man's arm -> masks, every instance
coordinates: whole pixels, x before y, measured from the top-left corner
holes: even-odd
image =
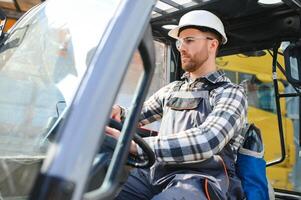
[[[167,94],[170,94],[170,90],[172,89],[175,82],[173,82],[162,88],[152,95],[148,100],[144,102],[139,120],[139,125],[142,126],[159,120],[162,118],[163,110],[163,105]],[[125,119],[129,111],[123,107],[119,106],[120,107],[121,119]]]
[[[156,155],[156,159],[160,162],[176,163],[183,162],[188,162],[201,160],[209,158],[221,151],[234,135],[242,130],[244,124],[246,119],[247,102],[245,94],[243,90],[240,86],[231,86],[222,90],[214,97],[214,106],[213,110],[206,119],[203,124],[195,128],[192,128],[182,132],[167,136],[160,136],[144,138]],[[138,146],[138,154],[143,157],[143,153]]]

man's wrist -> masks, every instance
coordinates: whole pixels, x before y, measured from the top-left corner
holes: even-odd
[[[138,155],[138,146],[133,140],[132,142],[130,152],[136,156]]]
[[[126,112],[124,108],[120,106],[119,105],[120,111],[120,117],[121,121],[124,121],[125,119]]]

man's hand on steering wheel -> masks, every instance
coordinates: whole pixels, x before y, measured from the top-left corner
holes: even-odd
[[[121,122],[121,107],[117,105],[115,105],[112,107],[111,118],[119,122]]]
[[[134,134],[133,139],[130,146],[129,152],[130,154],[127,161],[127,164],[134,167],[144,168],[148,168],[152,166],[154,164],[155,160],[155,155],[150,146],[143,140],[139,134],[143,135],[145,134],[143,131],[137,130],[138,132]],[[107,126],[105,131],[107,136],[107,140],[111,142],[111,147],[116,146],[116,141],[119,139],[121,132],[123,124],[121,122],[122,113],[122,109],[119,105],[114,105],[112,110],[111,117],[111,118],[109,122],[109,126]],[[145,155],[146,159],[140,159],[138,156],[138,146],[141,148]],[[115,141],[110,140],[115,138]]]
[[[112,128],[108,126],[106,128],[106,134],[110,135],[111,136],[117,140],[118,140],[119,137],[121,133],[120,131],[114,128]],[[133,141],[132,140],[129,152],[134,155],[137,155],[137,144]]]
[[[119,105],[115,105],[112,107],[111,118],[119,122],[121,122],[121,111],[122,111],[120,106]],[[114,128],[107,126],[106,129],[106,134],[107,134],[113,137],[114,137],[117,141],[119,137],[121,132],[118,130]],[[131,143],[130,150],[129,150],[131,154],[136,155],[137,155],[137,145],[133,140]]]

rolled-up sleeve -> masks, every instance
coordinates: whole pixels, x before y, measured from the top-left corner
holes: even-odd
[[[144,138],[155,153],[157,161],[171,163],[178,163],[198,161],[210,158],[211,157],[221,151],[225,146],[233,137],[236,133],[240,133],[242,130],[246,120],[247,106],[247,99],[243,88],[239,86],[231,84],[229,87],[216,89],[216,93],[213,98],[213,109],[204,122],[200,126],[166,136],[160,136]],[[138,146],[138,153],[143,159],[144,155],[142,151]]]

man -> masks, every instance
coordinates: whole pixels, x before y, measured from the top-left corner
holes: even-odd
[[[148,170],[136,169],[132,171],[127,181],[116,199],[174,199],[178,200],[209,199],[243,199],[244,195],[240,181],[235,172],[235,161],[238,148],[241,144],[243,139],[241,135],[246,119],[247,102],[243,88],[230,82],[223,72],[217,70],[215,62],[216,55],[220,45],[225,44],[227,40],[223,25],[220,19],[212,13],[204,10],[196,10],[183,15],[178,26],[170,31],[169,35],[177,40],[176,45],[181,55],[182,69],[187,72],[183,75],[183,80],[173,82],[162,88],[147,100],[144,104],[140,118],[140,126],[162,119],[158,136],[144,138],[156,155],[156,163]],[[112,118],[119,119],[125,116],[125,109],[115,105],[112,112]],[[129,151],[143,158],[143,152],[133,141]],[[120,132],[111,128],[106,128],[107,133],[118,139]]]

